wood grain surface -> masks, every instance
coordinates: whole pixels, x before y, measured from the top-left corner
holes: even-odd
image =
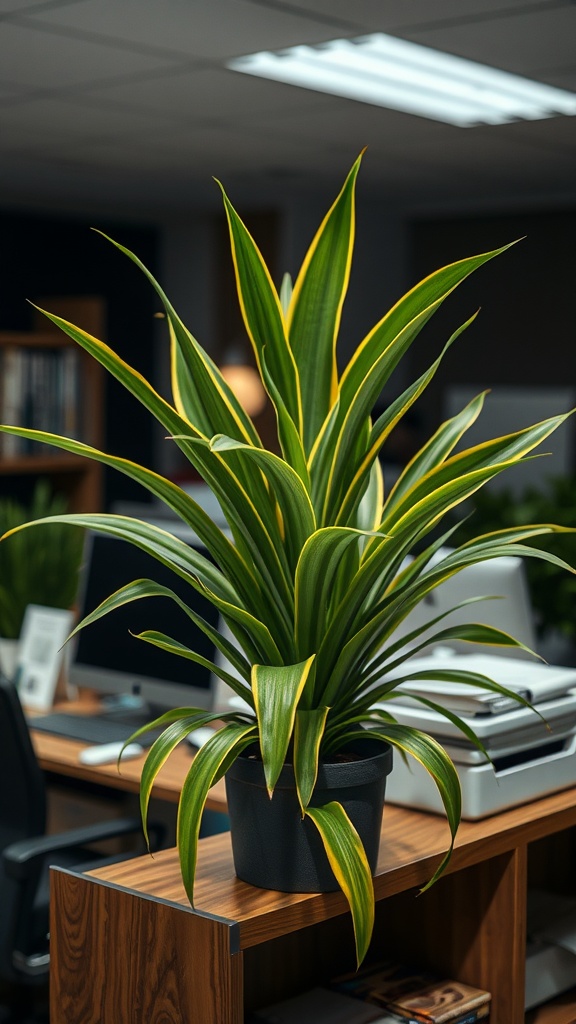
[[[353,968],[353,947],[349,913],[343,894],[287,894],[255,888],[235,878],[229,834],[223,833],[200,842],[194,912],[184,892],[176,849],[103,867],[84,876],[53,871],[53,1024],[239,1024],[246,1010],[262,1006],[327,979],[336,971]],[[541,863],[547,836],[553,849],[564,835],[568,846],[576,831],[576,790],[568,790],[485,819],[462,823],[448,873],[429,891],[418,896],[446,849],[449,833],[444,818],[386,804],[378,868],[374,883],[378,906],[371,957],[393,956],[420,962],[492,993],[491,1024],[524,1024],[524,995],[527,875],[532,849]],[[530,1024],[575,1024],[576,995],[531,1013]],[[563,882],[574,895],[573,870]]]
[[[239,922],[242,949],[261,942],[263,935],[270,938],[346,912],[347,904],[341,893],[317,894],[287,894],[255,888],[237,879],[234,872],[229,832],[203,840],[200,846],[194,902],[198,910]],[[427,882],[445,851],[448,841],[448,829],[443,817],[389,805],[385,809],[378,867],[374,882],[376,899],[380,900],[407,890],[418,889]],[[449,869],[452,873],[510,852],[533,840],[576,824],[576,791],[570,790],[478,822],[462,823]],[[167,850],[155,855],[99,869],[94,875],[118,885],[188,906],[188,901],[181,881],[177,850]]]
[[[56,870],[52,879],[51,951],[50,1024],[185,1024],[215,1024],[220,1021],[239,1024],[243,1023],[241,961],[232,954],[233,925],[208,920],[191,912],[175,912],[168,904],[148,899],[135,900],[128,893]],[[205,978],[204,984],[196,984],[195,978]],[[66,914],[58,911],[65,906]]]

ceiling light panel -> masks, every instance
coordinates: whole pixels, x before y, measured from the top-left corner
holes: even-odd
[[[499,124],[517,120],[534,120],[563,115],[576,116],[576,94],[394,37],[378,33],[354,39],[340,39],[314,46],[300,45],[275,52],[259,52],[228,61],[227,67],[236,71],[425,117],[463,127],[470,127],[481,124]]]

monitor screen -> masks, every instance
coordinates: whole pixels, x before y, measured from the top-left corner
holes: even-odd
[[[210,640],[171,599],[158,597],[138,600],[111,612],[100,620],[85,627],[77,636],[69,672],[70,683],[74,686],[89,688],[103,694],[138,695],[152,707],[161,710],[182,706],[212,707],[215,680],[210,671],[190,660],[167,652],[133,636],[149,628],[164,633],[210,660],[215,661],[216,649]],[[96,608],[100,602],[122,586],[140,578],[148,578],[173,590],[195,611],[217,628],[219,621],[218,612],[202,595],[151,556],[126,541],[90,532],[87,539],[87,554],[80,592],[80,619]],[[185,539],[207,558],[209,554],[192,534]]]

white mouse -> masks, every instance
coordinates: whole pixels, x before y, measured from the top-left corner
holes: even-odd
[[[187,741],[193,746],[199,749],[214,735],[216,730],[208,726],[204,727],[198,727],[188,734]]]
[[[116,762],[122,749],[122,742],[117,741],[103,744],[97,744],[87,747],[80,751],[78,758],[81,763],[89,765],[98,765]],[[130,743],[124,750],[122,756],[122,761],[127,758],[133,758],[139,756],[144,753],[144,749],[140,744],[134,743]]]

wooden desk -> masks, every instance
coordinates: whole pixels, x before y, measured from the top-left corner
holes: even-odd
[[[31,728],[31,737],[41,768],[57,776],[79,780],[127,793],[138,793],[141,771],[146,756],[124,761],[119,772],[115,764],[92,766],[82,764],[78,759],[79,752],[87,745],[82,742],[38,731]],[[192,756],[190,745],[180,744],[163,767],[153,788],[153,798],[171,803],[177,803],[183,782],[190,767]],[[207,806],[210,810],[226,812],[225,788],[223,780],[210,791]],[[98,704],[79,701],[54,709],[70,711],[76,708],[83,713],[92,707],[97,711]]]
[[[296,994],[354,966],[350,920],[343,894],[285,894],[253,888],[235,878],[228,833],[200,841],[195,910],[191,910],[183,889],[176,852],[171,850],[81,875],[57,869],[52,872],[51,973],[51,1024],[76,1024],[79,1020],[101,1024],[191,1024],[243,1024],[244,1012]],[[524,994],[527,885],[540,861],[548,888],[574,895],[574,852],[576,825],[576,793],[574,788],[477,822],[462,824],[448,873],[430,890],[418,897],[418,888],[429,879],[448,843],[447,827],[443,817],[386,805],[375,888],[377,913],[372,956],[390,956],[423,964],[492,992],[492,1024],[524,1024]],[[576,1018],[576,992],[556,1006],[543,1007],[530,1013],[530,1024],[572,1024]],[[555,849],[560,841],[568,853],[562,866]]]

